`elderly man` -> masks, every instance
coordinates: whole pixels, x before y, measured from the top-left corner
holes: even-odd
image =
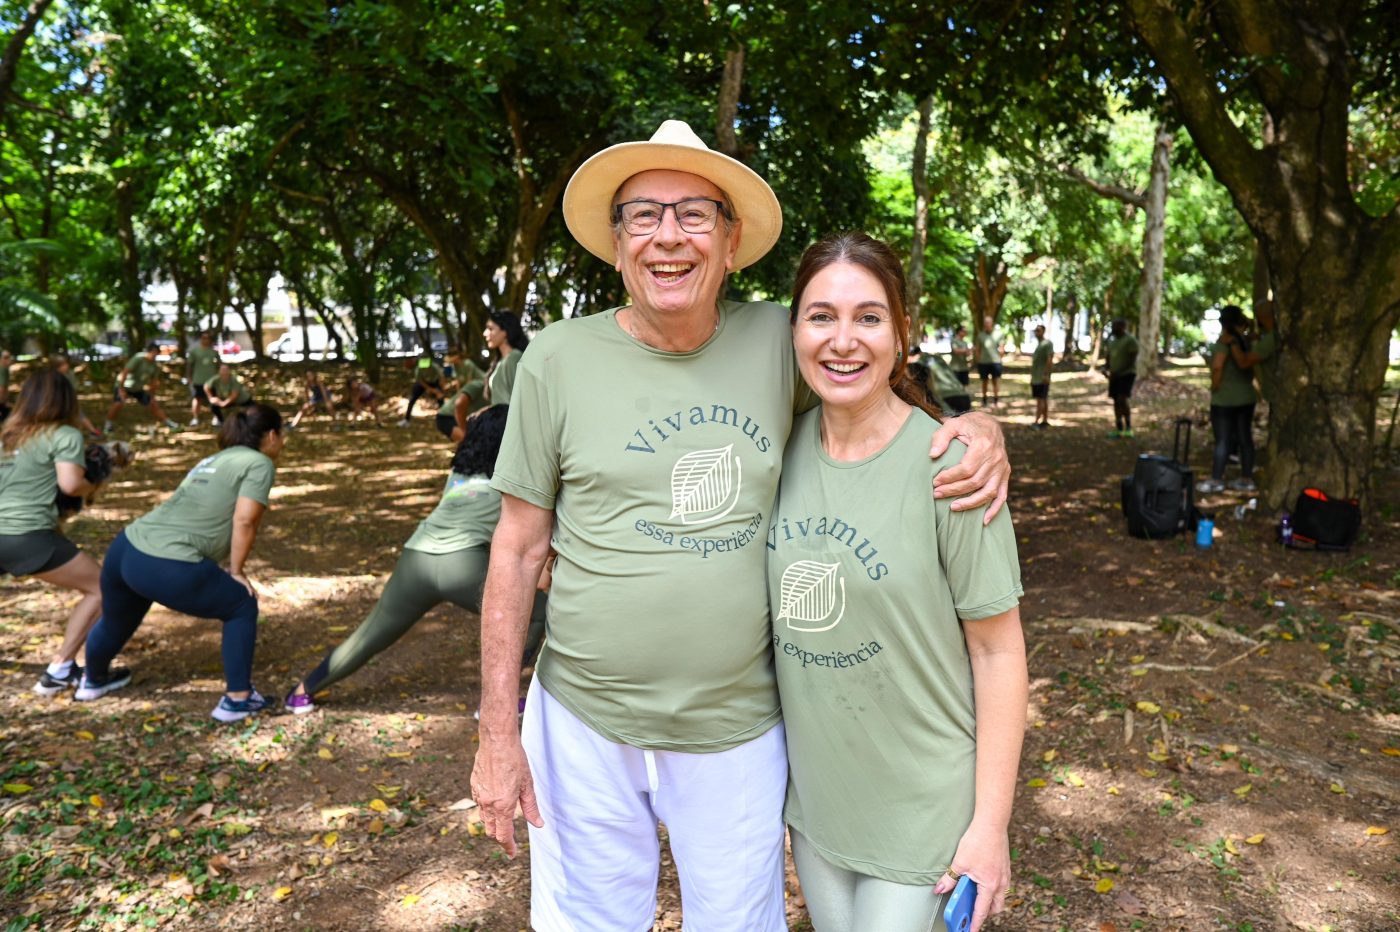
[[[531,826],[532,924],[536,930],[646,930],[654,920],[659,847],[656,822],[665,821],[679,874],[687,929],[784,930],[782,801],[786,784],[785,745],[775,681],[765,577],[765,535],[793,413],[813,406],[796,370],[786,309],[772,304],[720,301],[726,274],[761,259],[780,235],[782,210],[767,183],[741,163],[707,149],[684,122],[667,121],[649,141],[613,145],[579,167],[564,197],[565,220],[579,243],[620,270],[631,305],[549,327],[534,341],[520,363],[507,431],[492,483],[504,495],[483,599],[480,740],[471,784],[487,830],[513,856],[517,802]],[[999,428],[989,419],[964,419],[938,432],[939,451],[956,435],[971,440],[970,456],[936,493],[953,496],[981,489],[964,507],[1004,498],[1007,473]],[[552,545],[557,552],[545,648],[528,695],[522,726],[517,720],[520,661],[536,579]]]

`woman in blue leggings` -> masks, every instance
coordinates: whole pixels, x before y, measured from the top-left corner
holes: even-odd
[[[129,671],[111,668],[112,661],[139,627],[153,602],[200,618],[216,618],[223,622],[222,655],[227,690],[211,714],[219,722],[236,722],[262,709],[267,702],[250,684],[258,614],[256,594],[244,571],[275,478],[275,461],[283,448],[282,419],[275,407],[253,403],[224,420],[219,437],[220,451],[198,462],[169,499],[121,531],[106,553],[101,574],[103,614],[86,639],[87,670],[74,700],[91,701],[130,683]],[[218,565],[227,558],[227,571]]]

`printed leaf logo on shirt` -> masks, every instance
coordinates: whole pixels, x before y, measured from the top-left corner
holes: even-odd
[[[727,516],[737,504],[741,487],[742,471],[741,460],[733,454],[733,444],[720,448],[690,452],[680,457],[673,467],[671,481],[673,508],[670,518],[679,518],[684,526],[719,520]]]
[[[838,574],[839,565],[802,560],[793,563],[784,571],[780,589],[780,606],[777,620],[787,620],[789,629],[810,632],[822,632],[834,628],[844,616],[845,602],[844,578]],[[837,616],[828,624],[818,626],[829,618],[835,611]],[[837,606],[839,585],[839,612]]]

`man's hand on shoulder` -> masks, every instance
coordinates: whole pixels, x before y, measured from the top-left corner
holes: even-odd
[[[935,478],[934,494],[936,498],[955,498],[950,507],[957,512],[988,505],[983,523],[990,523],[1007,499],[1011,471],[1003,431],[995,418],[980,412],[971,412],[960,417],[946,421],[934,435],[929,457],[935,458],[945,452],[953,438],[962,440],[969,448],[960,463],[939,473]]]

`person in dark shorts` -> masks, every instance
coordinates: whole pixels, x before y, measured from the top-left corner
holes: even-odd
[[[198,417],[201,404],[210,408],[216,419],[221,420],[213,410],[205,388],[207,382],[219,374],[220,366],[219,352],[213,347],[213,334],[207,331],[200,335],[198,343],[189,349],[187,355],[186,373],[191,397],[191,417],[188,427],[198,427]]]
[[[973,350],[967,339],[967,330],[965,326],[959,325],[956,329],[952,339],[949,366],[955,377],[964,387],[968,386],[970,381],[969,368]]]
[[[199,618],[214,618],[223,622],[221,651],[226,688],[211,716],[225,723],[242,720],[264,708],[267,702],[250,684],[259,613],[256,593],[244,569],[266,509],[275,476],[275,462],[283,448],[281,415],[274,407],[257,403],[237,410],[220,428],[218,452],[197,462],[171,497],[121,531],[106,552],[101,575],[103,614],[87,637],[88,666],[74,701],[92,701],[129,684],[132,675],[110,665],[138,629],[154,603]],[[218,565],[227,559],[227,571]]]
[[[235,407],[253,404],[253,399],[246,387],[233,373],[229,364],[220,364],[215,376],[207,380],[202,387],[206,401],[213,411],[215,420],[221,425]]]
[[[69,614],[63,641],[33,689],[41,695],[54,695],[77,685],[83,671],[74,661],[101,609],[98,563],[61,534],[55,496],[59,490],[74,497],[90,493],[95,487],[85,478],[84,439],[79,428],[78,397],[70,382],[55,369],[44,369],[28,377],[15,409],[0,431],[0,572],[17,577],[32,576],[59,587],[77,590],[83,596]]]
[[[455,442],[460,442],[466,435],[470,415],[479,410],[485,405],[485,374],[469,363],[463,363],[459,369],[466,380],[449,402],[440,409],[435,418],[435,425],[442,434]]]
[[[982,331],[978,333],[974,349],[978,372],[981,380],[982,406],[987,407],[988,382],[991,382],[993,407],[999,407],[999,385],[1003,370],[1001,358],[1001,341],[994,331],[994,319],[989,316],[984,318]]]
[[[394,570],[374,608],[353,633],[331,651],[287,695],[283,706],[296,715],[314,710],[314,694],[354,673],[372,658],[390,647],[432,609],[448,601],[471,613],[480,612],[480,598],[488,564],[491,536],[500,515],[500,494],[489,486],[507,419],[508,405],[489,407],[475,416],[467,438],[458,445],[440,503],[408,539]],[[532,657],[544,635],[545,594],[537,591],[526,643],[526,657]]]
[[[318,410],[326,412],[334,422],[337,417],[334,398],[317,373],[313,370],[307,370],[304,374],[304,387],[306,399],[288,426],[289,431],[296,430],[305,416]]]
[[[1045,337],[1045,325],[1037,325],[1033,331],[1037,344],[1033,352],[1030,381],[1031,393],[1036,405],[1035,418],[1031,428],[1038,429],[1045,429],[1049,427],[1048,418],[1048,401],[1050,389],[1053,348],[1051,343]]]
[[[430,356],[424,355],[417,363],[415,370],[415,379],[410,389],[408,405],[403,419],[397,423],[399,427],[408,427],[411,421],[413,410],[419,399],[426,395],[441,407],[446,396],[446,391],[443,385],[444,376],[442,371],[432,360]]]
[[[366,410],[378,428],[383,426],[378,411],[380,399],[373,385],[353,375],[346,378],[344,385],[344,400],[351,406],[351,412],[347,417],[357,421]]]
[[[104,426],[104,433],[111,433],[115,425],[115,419],[126,404],[133,401],[148,409],[155,420],[172,430],[178,429],[178,424],[166,415],[153,393],[159,379],[159,370],[156,364],[156,357],[159,347],[157,343],[150,341],[142,352],[134,354],[125,362],[118,376],[113,393],[113,403],[107,413]]]
[[[1114,438],[1133,438],[1130,402],[1136,378],[1136,364],[1139,351],[1139,344],[1135,336],[1127,332],[1126,319],[1118,318],[1112,322],[1111,334],[1106,346],[1107,370],[1109,381],[1108,393],[1113,402],[1115,422],[1115,429],[1108,434]]]

